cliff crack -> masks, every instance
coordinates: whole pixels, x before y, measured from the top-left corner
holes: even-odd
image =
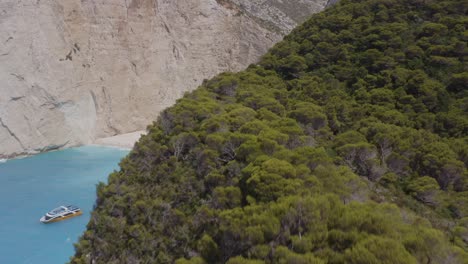
[[[18,142],[23,149],[24,150],[25,148],[21,141],[20,140],[12,130],[5,124],[1,118],[0,119],[0,125],[5,128],[10,135],[11,136]]]
[[[19,96],[15,97],[10,97],[10,101],[15,101],[25,98],[25,96]]]
[[[72,61],[72,50],[66,55],[65,60],[69,60]]]
[[[163,20],[162,22],[164,27],[168,34],[171,34],[171,31],[167,23]]]
[[[67,145],[70,141],[68,139],[65,143],[59,144],[55,144],[46,146],[39,148],[34,149],[35,151],[42,152],[47,152],[49,151],[61,149]]]
[[[18,80],[23,81],[26,79],[21,75],[12,73],[9,74],[17,78]]]
[[[73,101],[69,100],[65,101],[58,101],[54,98],[53,97],[53,101],[49,101],[44,103],[39,106],[44,107],[48,107],[50,109],[55,109],[65,107],[63,106],[73,105]]]
[[[74,48],[73,49],[75,53],[81,51],[81,50],[80,46],[76,43],[74,43]]]
[[[90,91],[91,96],[94,104],[95,112],[97,113],[99,109],[99,107],[95,93],[92,91]]]

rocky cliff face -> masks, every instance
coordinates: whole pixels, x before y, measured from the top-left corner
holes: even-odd
[[[271,46],[309,14],[320,11],[325,7],[327,0],[271,0],[267,1],[237,0],[20,0],[1,0],[0,5],[0,158],[4,158],[80,144],[92,143],[96,138],[144,129],[146,125],[156,118],[160,111],[170,105],[186,91],[196,88],[202,80],[223,71],[237,71],[254,62]]]

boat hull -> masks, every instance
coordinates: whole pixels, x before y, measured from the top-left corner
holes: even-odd
[[[42,218],[41,219],[40,221],[43,223],[47,224],[48,223],[52,223],[61,221],[72,218],[78,216],[82,215],[83,214],[82,211],[79,211],[72,214],[64,216],[60,216],[49,220],[46,220]]]

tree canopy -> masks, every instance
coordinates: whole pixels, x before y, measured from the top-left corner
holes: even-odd
[[[97,202],[86,231],[76,245],[76,253],[70,263],[228,263],[232,264],[281,263],[468,263],[468,149],[467,2],[462,0],[343,0],[332,7],[312,17],[269,51],[258,63],[239,73],[224,73],[204,82],[199,88],[185,96],[163,112],[120,165],[120,170],[111,173],[108,182],[97,185]]]

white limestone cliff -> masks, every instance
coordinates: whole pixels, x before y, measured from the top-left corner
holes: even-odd
[[[161,110],[171,105],[187,91],[194,89],[205,79],[224,71],[237,71],[256,61],[263,53],[309,14],[320,11],[325,7],[328,0],[110,0],[1,0],[0,5],[0,159],[82,144],[93,143],[95,139],[144,129],[151,121],[156,119]]]

